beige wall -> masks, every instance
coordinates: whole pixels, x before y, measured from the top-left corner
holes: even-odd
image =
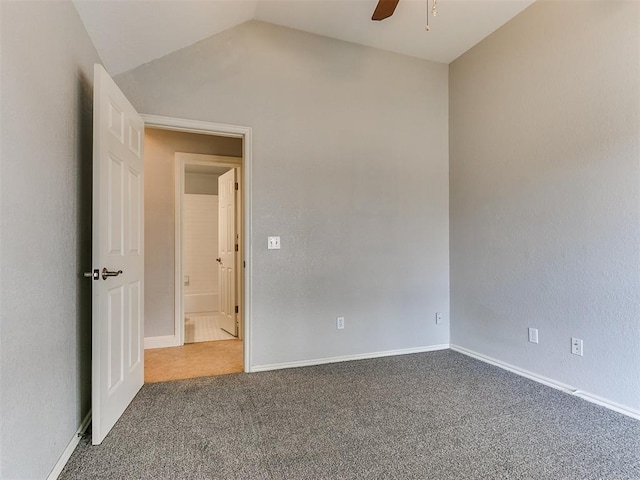
[[[452,343],[633,408],[640,412],[640,167],[640,2],[539,1],[450,65],[451,275]],[[569,354],[571,336],[584,339],[584,358]],[[539,328],[540,344],[527,342],[527,327]]]
[[[264,365],[448,344],[449,324],[435,325],[435,312],[443,312],[448,321],[449,290],[448,219],[448,66],[395,54],[259,22],[249,22],[116,77],[116,81],[140,112],[251,127],[253,135],[252,194],[252,244],[249,250],[252,268],[252,366]],[[268,235],[281,235],[282,249],[275,251],[266,249]],[[337,331],[335,317],[346,316],[346,329]],[[157,307],[172,314],[169,303]],[[158,335],[172,332],[157,330]]]
[[[189,194],[218,195],[218,174],[194,173],[186,173],[184,178],[185,186],[185,193]]]
[[[145,131],[145,303],[145,337],[174,335],[174,318],[175,290],[174,286],[175,236],[174,220],[175,198],[175,152],[233,156],[242,156],[242,139],[177,132],[148,128]]]
[[[71,2],[0,2],[1,94],[0,113],[1,132],[0,149],[0,409],[0,479],[45,479],[68,445],[90,408],[91,370],[91,281],[82,277],[82,272],[91,270],[92,100],[93,64],[100,60]]]

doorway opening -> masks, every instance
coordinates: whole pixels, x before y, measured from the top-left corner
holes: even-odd
[[[176,329],[182,333],[181,344],[190,343],[242,339],[242,313],[239,300],[243,289],[241,273],[242,243],[242,211],[241,190],[242,158],[177,152],[175,156],[176,172],[176,278],[182,278],[182,285],[176,285]]]
[[[187,121],[162,117],[142,116],[151,138],[145,137],[145,165],[147,169],[146,222],[147,245],[146,292],[147,317],[145,337],[145,381],[150,382],[249,371],[249,285],[250,259],[244,247],[248,245],[250,218],[250,128]],[[163,175],[172,180],[173,191],[167,192],[167,182],[161,180]],[[162,189],[153,205],[154,189]],[[161,228],[163,235],[154,235],[153,228]],[[170,237],[174,240],[172,248],[168,249]],[[172,225],[173,235],[165,235]],[[169,318],[169,303],[173,303]],[[173,158],[168,158],[168,150]]]

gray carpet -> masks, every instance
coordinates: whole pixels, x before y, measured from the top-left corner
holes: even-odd
[[[232,375],[145,385],[101,446],[93,447],[83,439],[59,479],[308,479],[640,479],[640,422],[449,350],[262,373]]]

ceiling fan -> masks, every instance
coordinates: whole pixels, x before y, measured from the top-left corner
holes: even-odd
[[[379,0],[372,17],[372,20],[376,21],[380,21],[385,19],[393,15],[399,0]]]
[[[376,21],[380,21],[392,16],[400,0],[379,0],[372,16],[372,20]],[[431,13],[434,18],[437,14],[437,0],[433,0],[432,5]],[[429,7],[429,0],[426,0],[427,13],[426,20],[426,30],[429,31],[429,13],[428,15]]]

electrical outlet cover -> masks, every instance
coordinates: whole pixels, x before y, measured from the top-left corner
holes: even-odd
[[[571,353],[575,355],[582,356],[583,356],[583,340],[578,338],[572,337],[571,342]]]

